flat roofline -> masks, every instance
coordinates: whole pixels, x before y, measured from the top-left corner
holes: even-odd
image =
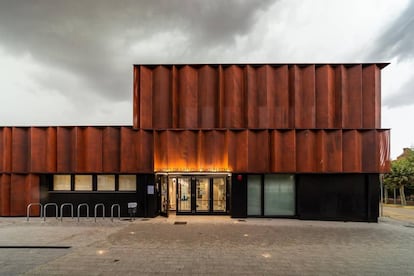
[[[249,65],[252,66],[261,66],[265,65],[278,66],[288,65],[289,66],[297,65],[298,66],[310,66],[308,65],[322,66],[327,65],[338,66],[342,65],[347,66],[351,66],[360,65],[365,66],[372,65],[376,65],[382,69],[390,64],[390,62],[365,62],[363,63],[167,63],[163,64],[159,63],[151,63],[137,64],[133,64],[133,66],[183,66],[187,65],[194,66],[205,66],[203,65],[217,66],[221,65],[224,66],[229,66],[234,65],[245,66]]]

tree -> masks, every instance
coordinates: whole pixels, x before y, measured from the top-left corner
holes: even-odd
[[[384,184],[386,188],[391,189],[399,189],[401,201],[401,205],[406,205],[406,200],[404,190],[405,187],[410,188],[414,187],[414,150],[410,149],[405,149],[403,155],[396,160],[392,161],[391,166],[391,172],[384,176]]]

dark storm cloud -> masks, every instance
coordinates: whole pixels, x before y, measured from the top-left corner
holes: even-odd
[[[389,61],[395,58],[398,62],[402,62],[412,60],[414,57],[414,1],[410,1],[404,12],[398,17],[394,21],[381,35],[373,44],[375,46],[368,56],[368,60],[382,60]],[[395,107],[414,104],[414,73],[409,80],[404,84],[401,87],[395,95],[385,98],[383,104],[389,107]]]
[[[185,38],[185,44],[179,49],[170,48],[170,41],[159,40],[160,48],[168,52],[169,62],[183,62],[183,54],[186,62],[198,62],[190,59],[204,52],[207,57],[212,54],[209,50],[215,47],[234,47],[236,37],[247,34],[257,19],[259,12],[266,9],[273,1],[232,0],[224,1],[219,0],[149,1],[59,1],[53,0],[35,1],[0,1],[0,46],[13,55],[29,54],[36,61],[52,69],[48,74],[38,73],[37,79],[43,86],[70,94],[71,98],[79,97],[83,93],[95,92],[115,100],[129,99],[131,94],[132,64],[141,62],[164,63],[163,54],[155,51],[151,47],[145,48],[146,40],[156,39],[159,34],[178,33]],[[53,73],[53,68],[60,72],[65,72],[78,78],[78,90],[74,84],[68,85],[64,77]],[[134,53],[129,50],[137,43],[144,46],[145,51]]]

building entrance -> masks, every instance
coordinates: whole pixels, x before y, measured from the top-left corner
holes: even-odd
[[[212,175],[172,175],[162,175],[158,177],[161,186],[160,201],[160,211],[161,215],[168,216],[168,212],[174,212],[177,214],[228,214],[230,176],[226,174]]]

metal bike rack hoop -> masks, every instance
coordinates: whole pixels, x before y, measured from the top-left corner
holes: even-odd
[[[119,220],[121,219],[120,216],[120,204],[113,204],[111,207],[111,220],[113,223],[113,218],[114,208],[117,207],[118,214],[118,218]]]
[[[102,207],[103,211],[102,219],[103,218],[104,220],[105,216],[105,205],[103,203],[99,203],[95,205],[94,209],[94,213],[95,223],[96,221],[97,213],[97,209],[98,207]]]
[[[60,207],[60,220],[63,221],[63,209],[65,206],[69,206],[71,211],[71,216],[73,220],[74,216],[74,207],[72,203],[63,203]]]
[[[28,203],[27,210],[27,221],[29,221],[30,213],[30,208],[33,206],[40,206],[40,218],[44,217],[43,216],[43,205],[40,203],[30,203],[29,205]]]
[[[77,218],[79,223],[80,215],[80,208],[84,206],[85,206],[87,210],[87,214],[86,217],[89,218],[89,205],[86,203],[81,203],[83,204],[79,204],[77,208]]]
[[[56,219],[58,219],[59,212],[58,212],[59,210],[58,205],[55,203],[49,203],[45,204],[43,208],[44,208],[43,215],[44,215],[43,217],[45,222],[47,215],[47,207],[50,206],[55,206],[56,215]]]

